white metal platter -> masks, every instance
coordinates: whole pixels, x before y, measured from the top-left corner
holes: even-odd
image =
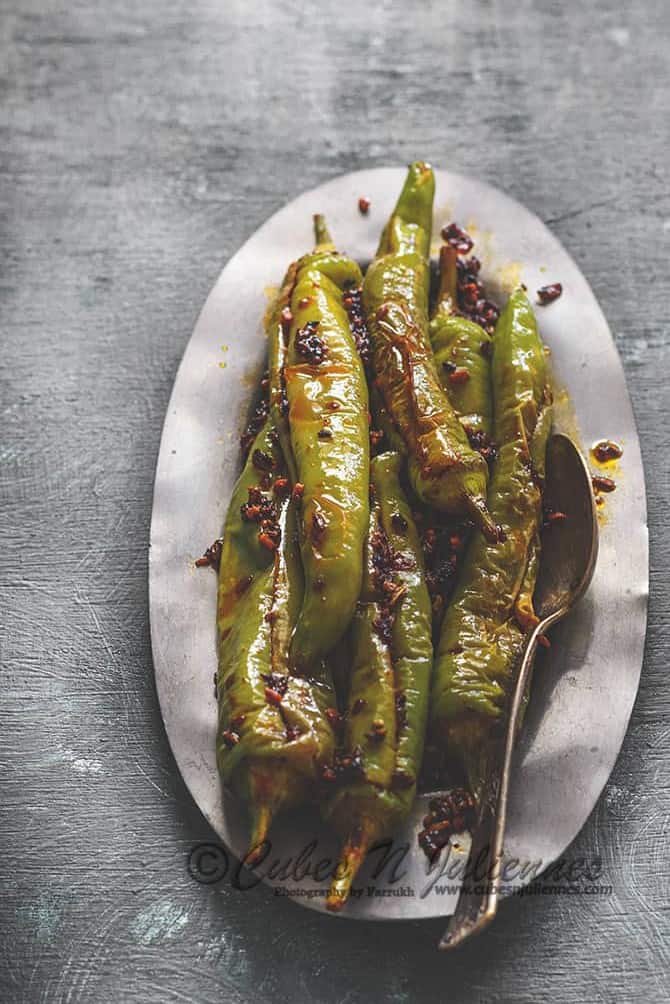
[[[559,391],[555,426],[578,436],[585,448],[604,437],[622,444],[625,452],[615,475],[617,490],[607,497],[597,570],[588,596],[552,636],[552,646],[536,668],[531,704],[517,754],[505,854],[528,866],[524,882],[562,855],[587,819],[616,761],[637,691],[643,655],[648,587],[648,547],[644,479],[639,444],[622,368],[608,325],[584,276],[554,236],[534,214],[492,186],[446,171],[436,171],[437,193],[434,232],[453,219],[473,233],[485,283],[498,302],[521,280],[531,291],[558,280],[565,290],[560,300],[536,311],[545,343],[550,347],[557,387],[567,389],[570,401]],[[261,324],[269,293],[280,281],[288,263],[312,247],[312,213],[324,212],[339,248],[364,263],[373,256],[381,229],[403,184],[404,168],[381,168],[344,175],[298,197],[265,222],[227,264],[203,308],[179,368],[164,425],[155,483],[150,556],[150,612],[156,683],[165,726],[177,764],[194,799],[233,856],[243,857],[247,832],[244,808],[221,790],[215,762],[216,703],[214,694],[216,577],[209,569],[195,570],[193,561],[220,532],[240,461],[238,440],[265,363],[267,345]],[[448,874],[442,866],[431,874],[415,839],[426,798],[418,797],[412,818],[394,842],[395,858],[382,868],[383,851],[372,855],[342,916],[369,919],[411,919],[450,915],[456,904],[458,866],[467,857],[468,839],[460,839],[450,853]],[[327,882],[312,875],[319,862],[336,858],[337,846],[313,812],[307,811],[279,822],[273,831],[271,850],[256,874],[304,905],[321,910]],[[372,199],[370,214],[362,216],[356,208],[360,195]],[[274,861],[285,866],[275,878],[267,877]],[[289,868],[303,850],[300,868]]]

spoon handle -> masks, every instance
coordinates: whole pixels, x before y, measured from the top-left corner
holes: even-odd
[[[518,673],[510,707],[503,748],[496,752],[503,753],[492,758],[480,804],[480,809],[466,870],[468,887],[461,892],[456,909],[439,944],[439,949],[452,949],[472,935],[481,932],[495,917],[499,900],[503,858],[503,853],[512,760],[524,696],[532,668],[539,637],[547,628],[547,620],[536,625],[528,640]]]

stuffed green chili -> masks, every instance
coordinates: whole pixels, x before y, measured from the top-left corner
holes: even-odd
[[[496,529],[487,511],[486,500],[488,469],[484,458],[470,446],[466,433],[441,385],[428,334],[429,261],[435,176],[428,165],[417,161],[411,167],[395,208],[383,231],[376,257],[368,269],[363,286],[363,302],[371,338],[374,382],[393,428],[407,455],[409,476],[414,490],[422,501],[445,512],[470,516],[490,539],[495,539]]]
[[[343,300],[348,290],[360,287],[362,277],[358,264],[335,251],[322,217],[316,217],[317,248],[298,262],[285,319],[288,326],[288,345],[283,369],[291,447],[300,499],[299,523],[305,582],[304,596],[291,645],[292,659],[297,667],[308,668],[328,653],[347,630],[359,595],[363,569],[363,547],[369,515],[369,422],[367,381]]]
[[[346,901],[352,880],[372,843],[391,834],[412,808],[422,756],[432,662],[430,601],[424,577],[420,542],[409,506],[400,484],[401,457],[396,453],[385,453],[371,460],[373,499],[365,551],[365,571],[361,599],[350,630],[352,669],[345,721],[344,756],[348,772],[324,812],[345,842],[337,875],[333,882],[327,902],[330,910],[339,910]]]
[[[320,777],[321,768],[333,759],[334,737],[326,712],[334,706],[335,698],[327,671],[321,664],[305,680],[289,672],[289,643],[302,601],[303,581],[297,542],[295,502],[291,496],[287,469],[271,419],[267,419],[252,445],[246,464],[235,486],[225,524],[219,574],[217,628],[219,650],[217,680],[219,711],[217,758],[223,782],[248,803],[252,819],[250,849],[258,848],[266,837],[274,815],[308,797]]]
[[[491,544],[480,533],[474,533],[451,605],[444,618],[434,671],[431,700],[431,732],[434,743],[448,748],[450,756],[459,759],[473,794],[479,795],[486,774],[491,737],[504,714],[527,631],[536,621],[531,604],[538,564],[542,515],[542,484],[546,446],[551,423],[551,399],[545,354],[531,307],[523,289],[518,289],[510,298],[496,325],[492,365],[494,433],[498,454],[494,467],[488,499],[492,517],[503,530],[497,542]]]

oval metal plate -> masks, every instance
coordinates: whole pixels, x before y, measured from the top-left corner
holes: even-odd
[[[644,479],[638,439],[621,364],[606,321],[583,274],[544,224],[523,206],[489,185],[447,171],[438,171],[434,233],[454,218],[474,234],[485,281],[500,299],[520,280],[532,291],[549,282],[561,281],[565,290],[560,300],[536,311],[544,340],[551,350],[558,394],[556,426],[577,436],[585,447],[605,436],[622,444],[625,452],[615,475],[618,489],[606,498],[597,571],[587,598],[552,635],[552,646],[536,667],[532,700],[517,755],[505,852],[529,867],[521,882],[561,856],[589,816],[615,763],[633,706],[642,664],[648,588],[648,547]],[[179,368],[164,426],[155,482],[149,570],[151,630],[158,696],[167,732],[177,764],[194,799],[225,845],[239,858],[245,851],[246,826],[243,808],[221,790],[215,763],[215,574],[194,568],[194,560],[219,533],[239,465],[238,439],[266,359],[262,320],[268,298],[290,262],[312,246],[311,214],[324,211],[339,247],[362,262],[369,260],[405,177],[403,168],[382,168],[343,175],[297,198],[268,220],[227,264],[203,308]],[[382,852],[372,855],[355,887],[361,890],[341,916],[382,920],[446,916],[453,912],[458,891],[449,875],[428,874],[425,860],[416,843],[417,826],[425,810],[425,796],[417,799],[412,819],[394,843],[395,858],[384,865]],[[305,905],[321,910],[326,883],[312,877],[318,862],[336,857],[337,847],[314,813],[307,811],[280,822],[273,832],[272,851],[257,873]],[[451,850],[452,865],[466,859],[468,839]],[[362,194],[373,200],[369,216],[359,214],[356,203]],[[273,881],[265,874],[276,859],[286,867]],[[303,851],[299,869],[287,867]]]

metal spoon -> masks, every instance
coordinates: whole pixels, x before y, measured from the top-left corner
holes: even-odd
[[[528,639],[512,696],[507,727],[496,768],[490,773],[481,799],[478,822],[473,837],[468,863],[488,861],[487,878],[479,893],[468,890],[461,893],[455,912],[439,945],[440,949],[451,949],[488,926],[497,913],[512,759],[524,696],[530,677],[539,638],[552,626],[564,617],[586,591],[593,576],[598,550],[598,524],[590,473],[583,455],[569,437],[563,434],[554,434],[547,443],[545,501],[554,511],[564,513],[567,518],[552,522],[550,529],[543,536],[540,569],[534,596],[534,608],[540,620]]]

